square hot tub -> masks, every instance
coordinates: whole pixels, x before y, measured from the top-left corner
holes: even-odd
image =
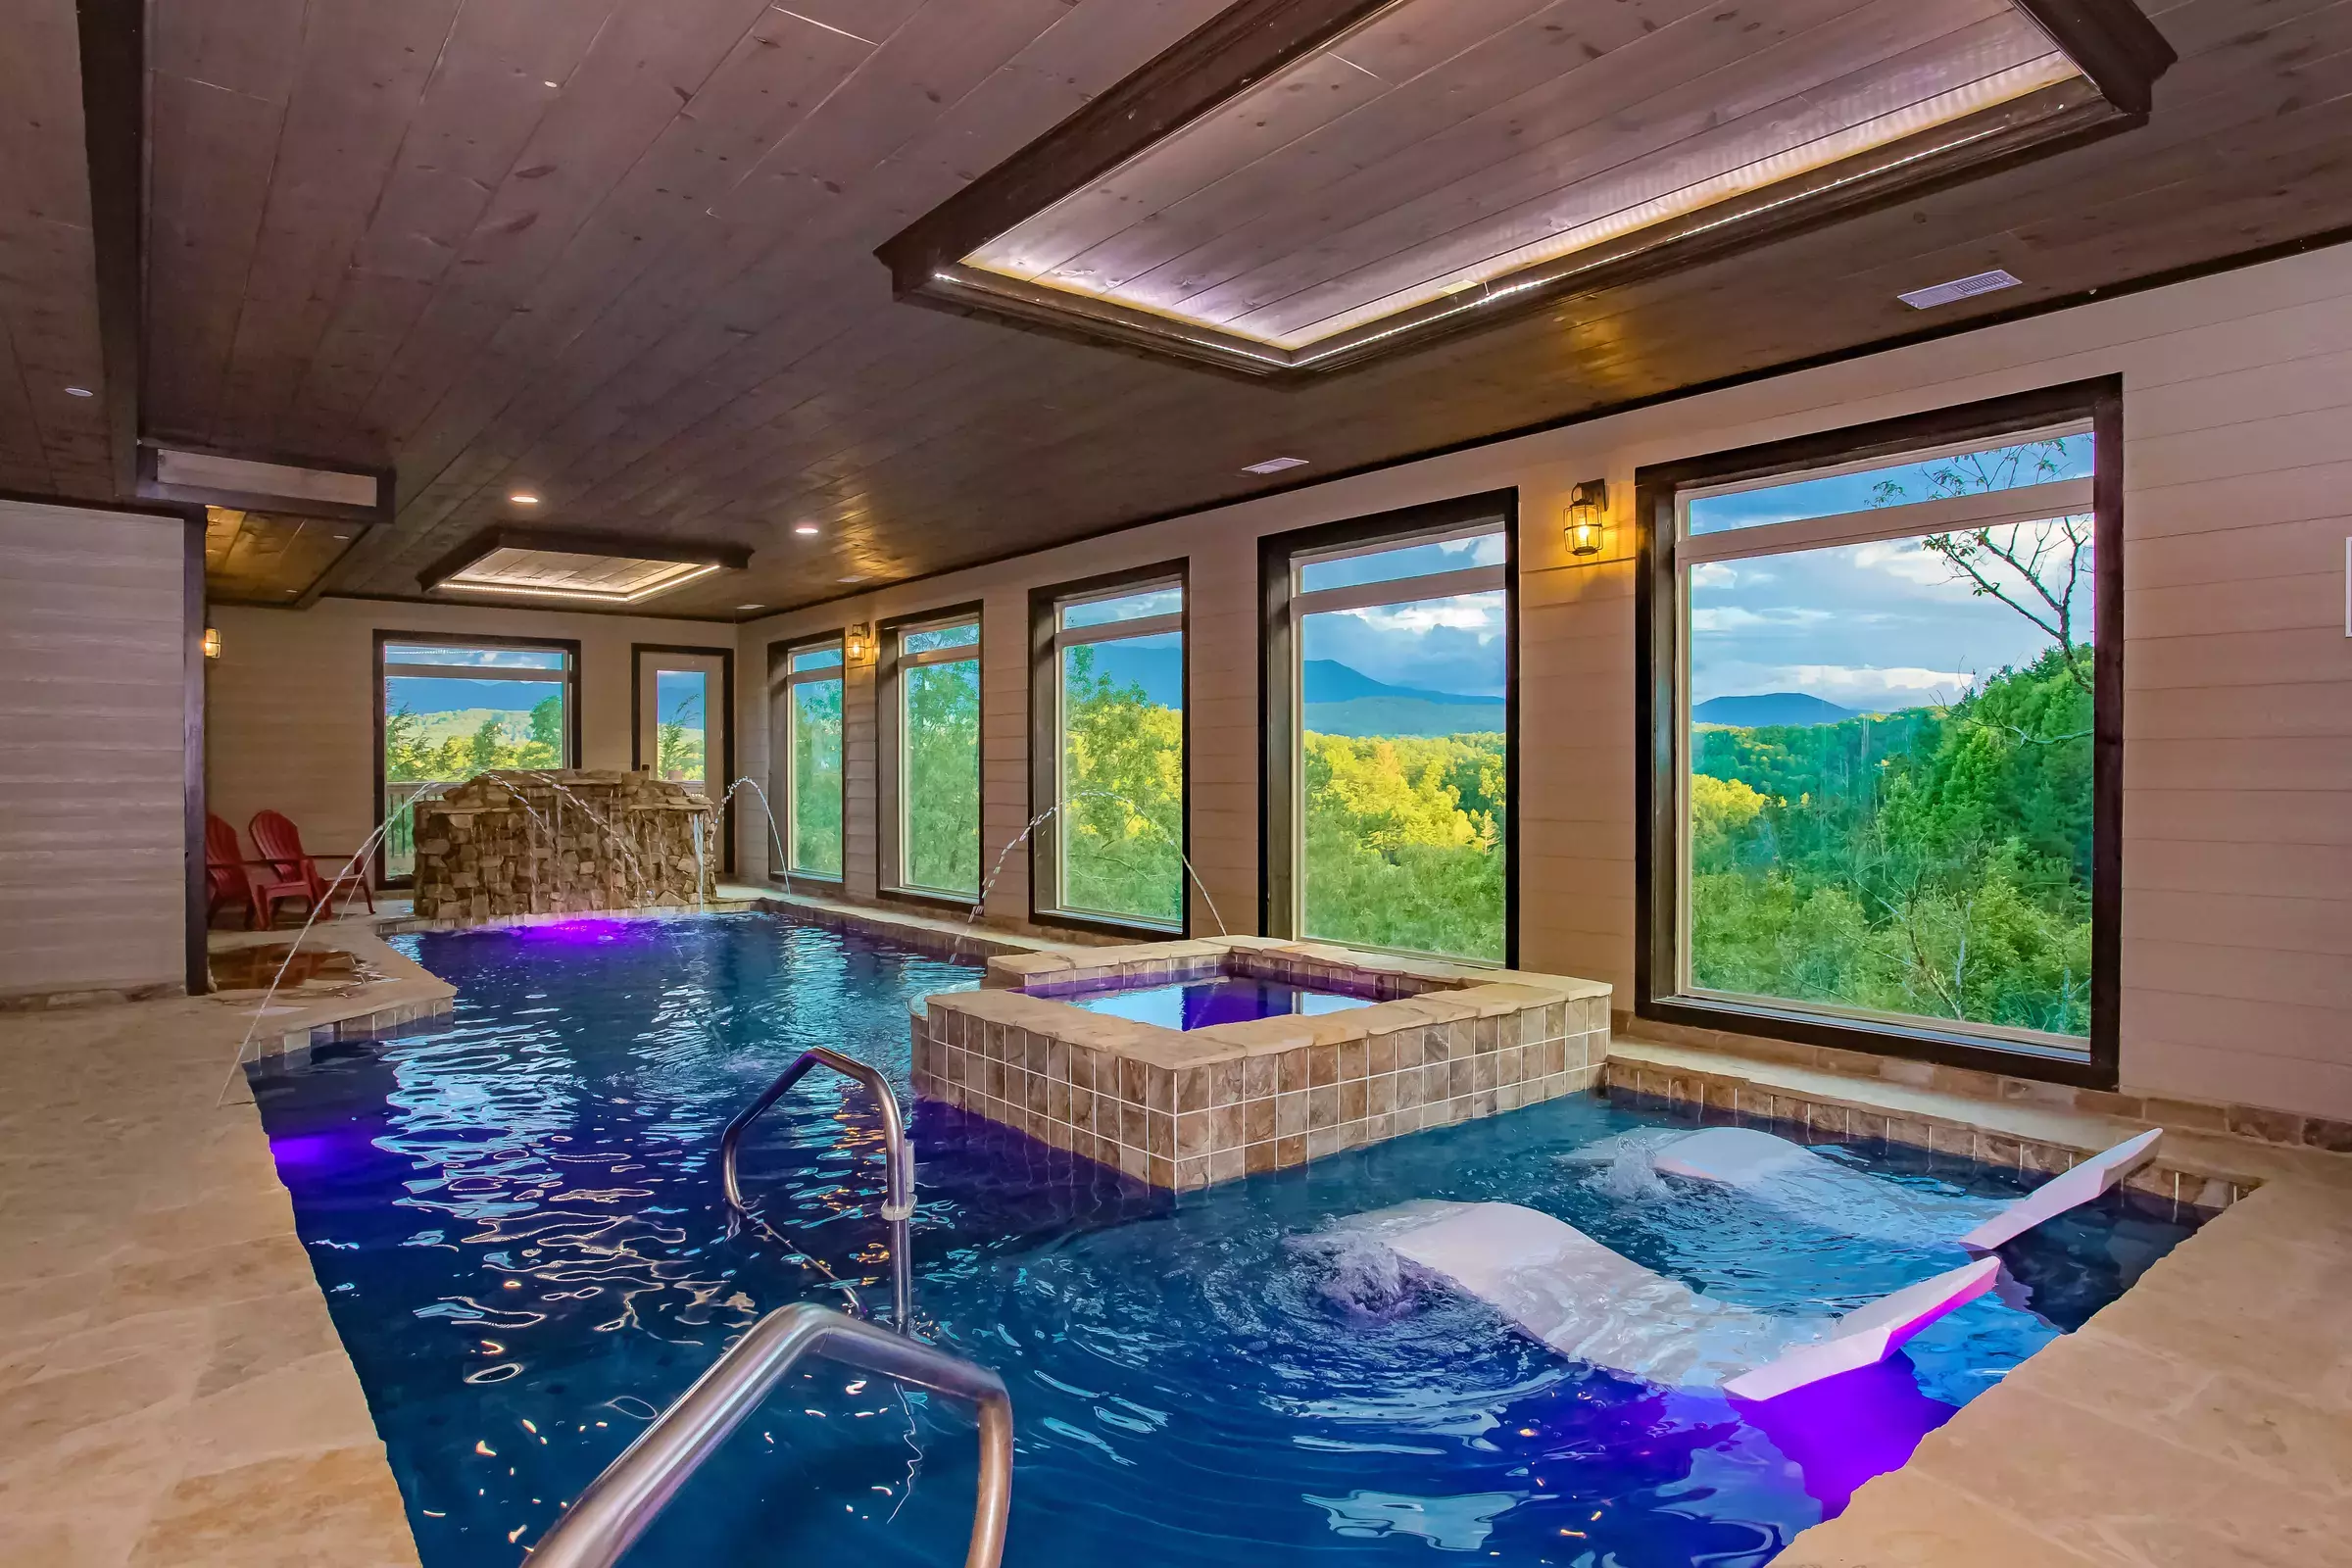
[[[928,997],[913,1023],[914,1089],[1160,1187],[1183,1191],[1291,1165],[1390,1137],[1502,1111],[1593,1087],[1606,1060],[1610,987],[1598,982],[1257,938],[1223,938],[991,958],[984,990]]]

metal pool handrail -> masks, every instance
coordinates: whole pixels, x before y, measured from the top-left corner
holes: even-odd
[[[889,1083],[875,1067],[828,1048],[818,1047],[806,1051],[749,1106],[732,1119],[721,1133],[720,1165],[725,1200],[735,1212],[749,1214],[738,1181],[737,1164],[740,1142],[749,1125],[794,1087],[813,1067],[824,1066],[862,1085],[875,1101],[883,1121],[886,1145],[887,1184],[881,1214],[890,1227],[894,1324],[902,1335],[910,1332],[911,1284],[908,1222],[914,1208],[913,1157],[900,1108]]]
[[[965,1568],[997,1568],[1008,1518],[1012,1456],[1011,1406],[1000,1376],[960,1357],[812,1302],[782,1307],[761,1319],[595,1480],[532,1549],[528,1568],[612,1568],[698,1467],[806,1354],[824,1353],[845,1364],[968,1401],[976,1408],[980,1453],[975,1513]]]

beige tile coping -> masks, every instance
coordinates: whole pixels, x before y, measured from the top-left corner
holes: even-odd
[[[1890,1142],[2037,1176],[2058,1173],[2144,1129],[2138,1122],[2028,1102],[1979,1099],[1945,1090],[1920,1088],[1616,1036],[1610,1043],[1604,1082],[1612,1096],[1628,1094],[1683,1104],[1734,1124],[1776,1122],[1794,1125],[1819,1136]],[[2264,1181],[2263,1148],[2237,1139],[2167,1135],[2154,1158],[2126,1180],[2131,1190],[2208,1211],[2226,1207]]]
[[[1221,938],[995,956],[984,990],[929,997],[911,1024],[915,1090],[1162,1188],[1183,1191],[1298,1164],[1364,1144],[1488,1115],[1592,1087],[1606,1050],[1609,987],[1597,982],[1457,965],[1260,938]],[[1091,1012],[1044,993],[1112,980],[1164,983],[1223,973],[1380,991],[1388,1000],[1332,1014],[1275,1017],[1180,1032]]]
[[[2266,1106],[2197,1101],[2131,1091],[2105,1091],[1743,1034],[1668,1025],[1619,1012],[1613,1021],[1618,1036],[1812,1069],[1845,1078],[1878,1079],[1911,1088],[1938,1090],[1986,1102],[2016,1102],[2193,1133],[2226,1135],[2290,1147],[2352,1153],[2352,1122]]]
[[[212,934],[212,952],[289,943],[300,935],[303,949],[348,952],[376,976],[339,985],[283,990],[266,1000],[261,990],[220,991],[203,1000],[252,1022],[247,1058],[300,1052],[336,1041],[376,1038],[450,1015],[454,1005],[455,988],[389,946],[378,932],[379,922],[363,917],[320,922],[306,933],[279,931]]]

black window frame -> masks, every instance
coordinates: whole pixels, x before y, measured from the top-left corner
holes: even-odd
[[[1179,902],[1182,919],[1175,924],[1124,920],[1091,911],[1069,911],[1040,898],[1041,889],[1049,888],[1060,898],[1058,818],[1045,815],[1055,805],[1062,754],[1059,664],[1057,641],[1059,607],[1074,600],[1103,597],[1119,589],[1139,590],[1173,583],[1180,591],[1179,629],[1182,641],[1181,785],[1181,857],[1188,867],[1192,851],[1193,713],[1190,558],[1179,558],[1031,589],[1029,600],[1030,637],[1030,791],[1033,821],[1029,866],[1029,917],[1033,924],[1148,940],[1182,940],[1192,935],[1194,888],[1189,871],[1184,875]]]
[[[847,624],[822,633],[771,641],[768,645],[768,809],[772,825],[771,842],[781,853],[781,862],[768,866],[769,882],[810,882],[838,891],[847,887],[850,796],[849,792],[850,670]],[[793,840],[797,839],[792,772],[791,710],[792,662],[794,655],[829,647],[839,648],[843,656],[838,674],[843,684],[842,801],[840,835],[840,872],[834,875],[792,868]]]
[[[1269,936],[1296,937],[1301,920],[1295,874],[1299,844],[1295,764],[1298,725],[1294,687],[1293,565],[1298,556],[1395,541],[1398,544],[1496,517],[1504,533],[1505,664],[1504,955],[1499,967],[1517,968],[1520,956],[1520,801],[1521,703],[1519,490],[1507,487],[1259,537],[1259,884],[1260,931]],[[1405,954],[1482,967],[1488,961],[1451,955]]]
[[[969,915],[974,904],[948,892],[906,884],[905,876],[906,823],[905,792],[902,787],[905,702],[901,639],[905,633],[970,622],[979,634],[970,656],[978,666],[976,813],[975,840],[984,859],[986,841],[986,753],[988,712],[985,656],[988,635],[983,601],[973,600],[893,617],[876,625],[877,808],[888,813],[877,825],[878,866],[877,895],[884,900]],[[984,886],[989,868],[983,863],[979,873]]]
[[[2125,658],[2122,382],[2110,375],[1641,468],[1636,475],[1636,936],[1634,1014],[1661,1024],[1752,1036],[2110,1091],[2118,1082],[2122,876]],[[1986,441],[2086,418],[2093,434],[2093,729],[2092,967],[2087,1051],[2064,1053],[1958,1029],[1693,998],[1680,992],[1680,775],[1685,768],[1676,683],[1681,676],[1676,508],[1679,492],[1979,440]]]
[[[581,640],[468,633],[427,632],[377,629],[373,634],[372,656],[373,760],[374,821],[381,825],[389,814],[385,751],[386,699],[385,692],[385,650],[388,644],[461,648],[556,650],[564,653],[565,755],[558,770],[581,767]],[[369,856],[371,884],[380,891],[414,887],[414,874],[393,878],[385,873],[385,843],[379,839]]]

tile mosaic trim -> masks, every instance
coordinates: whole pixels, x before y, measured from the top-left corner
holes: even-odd
[[[1620,1012],[1615,1015],[1616,1030],[1630,1039],[1720,1052],[1728,1055],[1810,1068],[1845,1077],[1880,1080],[1985,1100],[2031,1104],[2333,1152],[2352,1152],[2352,1122],[2235,1102],[2205,1102],[2122,1091],[2104,1091],[1744,1034],[1666,1025]]]
[[[994,958],[986,990],[931,997],[911,1023],[915,1090],[1160,1188],[1188,1192],[1425,1129],[1501,1112],[1594,1086],[1606,1055],[1608,988],[1595,982],[1474,969],[1251,938]],[[1223,972],[1344,986],[1391,998],[1363,1008],[1314,1016],[1284,1016],[1179,1032],[1086,1011],[1043,995],[1115,978],[1150,983],[1208,977]]]
[[[1802,1129],[1815,1137],[1898,1144],[1935,1153],[1964,1157],[2030,1176],[2059,1174],[2097,1150],[2005,1135],[1954,1119],[1872,1109],[1758,1086],[1733,1073],[1709,1073],[1684,1067],[1671,1068],[1618,1057],[1607,1060],[1600,1084],[1612,1101],[1629,1100],[1697,1111],[1708,1124],[1753,1126],[1774,1123]],[[2203,1211],[2219,1211],[2252,1189],[2245,1184],[2167,1165],[2161,1155],[2126,1179],[2127,1189]]]
[[[261,1055],[295,1054],[333,1043],[384,1039],[445,1020],[455,1012],[452,999],[442,998],[403,1004],[348,1018],[325,1022],[271,1037],[257,1036],[253,1050]]]

